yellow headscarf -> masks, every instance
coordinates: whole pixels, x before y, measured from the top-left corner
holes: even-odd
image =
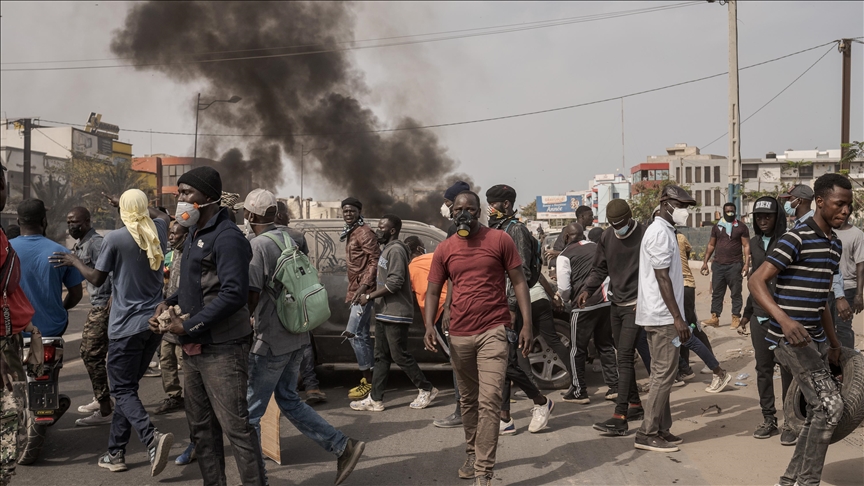
[[[147,253],[151,270],[160,270],[164,258],[155,224],[149,216],[147,196],[139,189],[129,189],[121,195],[119,203],[121,219],[138,246]]]

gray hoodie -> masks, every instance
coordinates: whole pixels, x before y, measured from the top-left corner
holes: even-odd
[[[386,287],[389,292],[382,297],[376,305],[376,319],[385,323],[406,324],[413,323],[414,308],[413,293],[411,288],[408,265],[409,261],[409,253],[408,248],[402,241],[394,240],[387,244],[382,251],[378,261],[377,287]]]

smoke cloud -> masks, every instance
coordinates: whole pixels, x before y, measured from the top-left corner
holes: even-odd
[[[320,164],[305,164],[304,171],[316,171],[328,184],[364,202],[364,213],[374,217],[392,211],[405,218],[440,224],[444,222],[438,213],[444,188],[457,179],[472,183],[466,176],[451,173],[457,165],[433,131],[421,130],[369,133],[387,126],[355,97],[367,91],[362,72],[355,68],[345,51],[301,56],[209,63],[172,64],[137,68],[157,70],[182,83],[206,81],[208,85],[201,99],[223,99],[235,95],[243,99],[237,104],[216,104],[201,117],[200,132],[221,128],[230,133],[263,133],[264,137],[238,139],[199,137],[199,152],[216,154],[228,144],[240,144],[217,157],[227,191],[244,192],[234,177],[250,173],[253,186],[273,189],[284,182],[283,159],[299,165],[301,147],[328,147],[313,154]],[[354,13],[345,2],[149,2],[132,6],[122,27],[113,33],[112,53],[139,63],[165,63],[193,59],[214,59],[315,51],[337,43],[353,40]],[[417,187],[431,191],[399,203],[392,192],[404,193]],[[407,116],[392,123],[398,127],[418,126],[419,122]],[[301,137],[294,134],[315,134]]]

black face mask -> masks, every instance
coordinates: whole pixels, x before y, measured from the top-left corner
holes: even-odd
[[[81,225],[76,225],[78,226],[70,226],[68,227],[68,231],[70,236],[75,239],[79,239],[83,237],[84,233]]]
[[[456,234],[461,237],[465,238],[469,236],[472,230],[471,225],[474,220],[474,216],[470,212],[466,210],[462,210],[454,215],[454,223],[457,228]]]
[[[726,213],[724,213],[724,218],[727,222],[731,222],[734,221],[735,217],[735,213],[730,213],[732,214]]]
[[[389,234],[384,232],[385,231],[377,230],[376,229],[375,233],[377,241],[380,244],[385,244],[389,242]]]

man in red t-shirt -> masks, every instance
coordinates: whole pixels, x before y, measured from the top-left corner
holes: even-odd
[[[479,223],[480,199],[474,192],[463,192],[457,196],[452,207],[457,233],[440,244],[434,253],[428,280],[426,302],[438,302],[443,286],[449,278],[452,282],[449,335],[451,363],[457,376],[468,457],[458,472],[460,478],[468,479],[475,478],[483,485],[491,485],[499,432],[499,415],[502,402],[502,392],[508,359],[508,344],[504,327],[511,321],[506,298],[506,276],[510,277],[524,322],[517,346],[527,358],[532,338],[531,306],[528,286],[521,268],[521,260],[513,240],[504,232],[482,227]],[[424,314],[426,348],[437,352],[437,338],[434,325],[437,311],[436,306],[426,306]]]

